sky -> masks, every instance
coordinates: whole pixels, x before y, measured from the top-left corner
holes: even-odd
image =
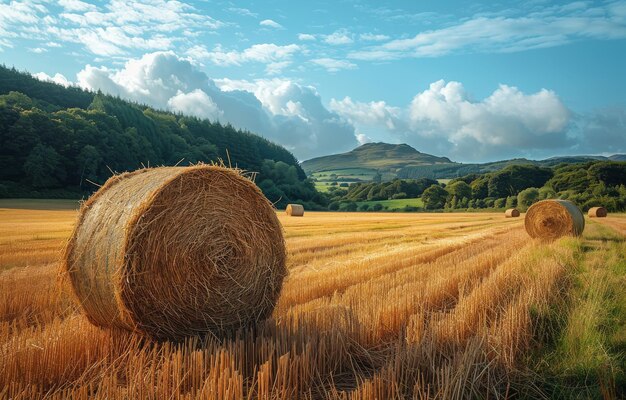
[[[91,1],[69,0],[0,0],[0,63],[33,73],[39,79],[106,92],[155,107],[218,121],[251,131],[288,148],[299,160],[346,151],[366,142],[407,143],[420,151],[464,162],[484,162],[516,157],[539,159],[561,155],[626,153],[626,1],[526,1],[486,2],[417,0],[384,2],[351,0],[301,2],[285,1],[223,1],[111,0]]]

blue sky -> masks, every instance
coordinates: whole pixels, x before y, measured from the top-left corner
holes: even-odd
[[[28,0],[0,2],[0,62],[31,72],[42,79],[104,91],[157,107],[231,123],[280,143],[292,151],[300,160],[350,149],[366,141],[406,142],[422,151],[462,161],[486,161],[514,157],[542,158],[567,154],[609,154],[626,152],[626,1],[583,1],[577,2],[521,1],[517,2],[409,1],[384,2],[346,1],[289,2],[285,1],[237,2],[141,0],[122,1]]]

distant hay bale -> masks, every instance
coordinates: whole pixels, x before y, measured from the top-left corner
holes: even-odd
[[[505,218],[515,218],[520,216],[520,211],[514,208],[510,208],[512,209],[507,209],[505,212]]]
[[[286,254],[281,225],[271,204],[254,184],[235,170],[216,166],[199,165],[191,167],[168,167],[144,169],[112,177],[82,207],[77,225],[65,250],[63,267],[69,276],[75,293],[89,320],[98,326],[117,327],[142,333],[153,338],[176,339],[213,332],[218,334],[252,324],[269,316],[273,310],[287,272],[285,264]]]
[[[593,218],[594,217],[600,218],[607,217],[607,212],[606,208],[602,207],[591,207],[588,212],[588,216]]]
[[[302,205],[298,204],[288,204],[286,208],[286,214],[290,216],[303,216],[304,214],[304,208]]]
[[[571,202],[566,200],[544,200],[536,203],[531,206],[526,213],[525,220],[525,228],[527,232],[531,237],[552,240],[564,236],[577,236],[581,235],[584,229],[585,223],[583,215],[579,208]]]

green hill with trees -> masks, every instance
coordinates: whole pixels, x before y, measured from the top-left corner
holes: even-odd
[[[303,170],[318,183],[318,188],[329,186],[334,182],[389,181],[397,178],[404,179],[418,179],[422,178],[439,179],[454,179],[474,173],[478,174],[498,171],[513,165],[533,165],[539,167],[552,167],[565,163],[572,164],[593,161],[626,161],[626,155],[620,154],[608,157],[600,156],[574,156],[554,157],[543,160],[530,160],[521,158],[484,163],[456,163],[445,157],[439,157],[423,153],[406,144],[367,143],[349,152],[316,158],[302,162]]]
[[[114,173],[140,168],[144,166],[171,165],[224,160],[228,164],[257,173],[256,182],[270,200],[280,207],[296,200],[311,209],[326,207],[326,198],[317,192],[292,154],[282,147],[252,133],[235,129],[231,126],[178,114],[157,110],[100,93],[94,93],[74,87],[65,87],[52,83],[39,81],[29,74],[0,66],[0,197],[59,198],[78,198],[87,196]]]

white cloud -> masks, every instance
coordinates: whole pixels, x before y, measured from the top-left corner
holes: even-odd
[[[313,35],[311,34],[301,33],[299,34],[298,35],[298,39],[301,41],[312,41],[316,40],[316,37]]]
[[[359,143],[361,145],[372,142],[372,139],[366,135],[361,133],[357,133],[356,138],[357,136],[357,140]]]
[[[572,120],[571,114],[554,92],[544,89],[534,94],[525,94],[515,87],[502,85],[486,98],[480,101],[473,101],[465,92],[462,84],[458,82],[445,82],[441,80],[431,84],[428,89],[416,95],[406,108],[392,107],[381,101],[368,103],[356,102],[347,97],[342,100],[331,99],[330,108],[351,122],[361,133],[379,136],[381,131],[386,132],[387,139],[405,141],[421,150],[437,154],[443,154],[461,161],[474,161],[512,157],[545,150],[566,149],[575,144],[568,133]]]
[[[46,52],[49,51],[45,48],[39,47],[35,47],[37,48],[29,48],[28,51],[37,54],[41,54]]]
[[[40,80],[45,81],[53,82],[61,85],[67,87],[71,85],[72,83],[63,75],[59,73],[56,73],[53,77],[43,72],[40,72],[33,75],[33,76]]]
[[[390,37],[386,35],[381,34],[365,33],[364,33],[359,35],[360,40],[367,41],[381,41],[388,40]]]
[[[255,18],[258,17],[258,14],[253,12],[246,8],[240,8],[232,7],[228,9],[228,11],[241,15]]]
[[[223,79],[211,80],[188,61],[170,51],[147,54],[139,59],[129,60],[122,69],[115,70],[104,67],[87,66],[77,75],[80,86],[93,90],[99,90],[156,107],[229,122],[236,127],[252,131],[288,148],[301,160],[338,151],[346,151],[357,145],[354,128],[337,114],[325,108],[315,88],[284,79],[271,79],[248,81]]]
[[[397,131],[399,127],[408,125],[402,119],[402,109],[390,106],[383,101],[376,101],[365,103],[353,101],[350,97],[346,97],[342,100],[331,99],[330,104],[330,109],[341,115],[356,126],[362,126],[370,128],[392,131]]]
[[[319,58],[311,60],[311,62],[317,65],[321,66],[325,68],[330,72],[336,72],[340,70],[353,69],[357,68],[357,65],[348,61],[344,60],[340,60],[329,58]]]
[[[201,46],[195,46],[186,53],[197,60],[208,61],[216,65],[223,66],[241,65],[250,62],[255,62],[269,64],[273,64],[274,68],[279,65],[283,68],[289,64],[294,54],[300,50],[299,46],[295,44],[291,44],[282,46],[271,43],[256,44],[242,51],[225,51],[219,46],[210,51]]]
[[[0,3],[0,37],[9,42],[20,36],[47,42],[66,42],[80,44],[88,51],[98,56],[127,56],[134,50],[164,50],[173,48],[177,45],[193,46],[189,39],[197,37],[201,33],[209,33],[223,26],[223,22],[216,20],[187,4],[174,0],[109,0],[100,3],[98,7],[78,0],[62,0],[58,4],[64,10],[55,16],[54,9],[48,8],[55,3],[47,1],[12,1],[8,4]]]
[[[91,11],[96,11],[97,7],[91,4],[78,0],[59,0],[59,5],[68,11],[76,11],[80,12]]]
[[[350,53],[349,58],[366,60],[395,59],[406,57],[436,57],[459,51],[470,52],[515,52],[556,46],[587,38],[602,39],[626,39],[626,15],[623,11],[623,3],[615,2],[593,7],[576,5],[547,7],[537,11],[518,16],[502,15],[477,15],[460,23],[448,27],[420,32],[411,38],[393,40],[381,45]]]
[[[352,35],[348,31],[344,29],[340,29],[329,35],[325,35],[325,42],[332,45],[341,45],[350,44],[354,42]]]
[[[184,93],[180,91],[173,97],[168,100],[167,107],[173,111],[183,113],[201,118],[205,118],[213,120],[218,120],[223,117],[223,113],[209,96],[205,92],[200,89],[196,89],[188,93]]]
[[[269,27],[277,29],[282,29],[283,27],[282,25],[270,19],[267,19],[260,21],[259,25],[267,27]]]

